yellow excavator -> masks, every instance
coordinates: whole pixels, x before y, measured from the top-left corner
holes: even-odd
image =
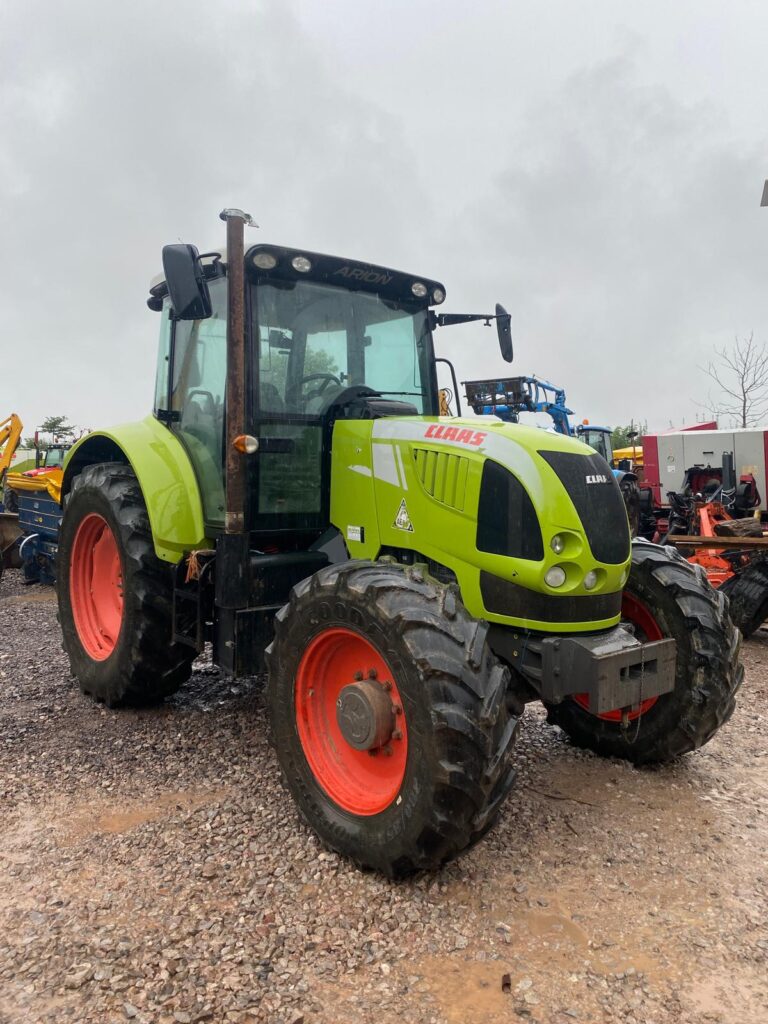
[[[53,583],[55,578],[55,562],[61,513],[60,505],[64,458],[72,443],[54,437],[53,442],[42,447],[35,433],[35,468],[19,472],[7,472],[5,476],[5,511],[2,516],[5,523],[0,528],[0,549],[5,567],[19,567],[23,569],[26,582]]]
[[[21,441],[23,426],[21,419],[16,413],[11,413],[6,419],[0,422],[0,486],[4,483],[5,476],[11,464],[12,460]]]
[[[6,491],[5,485],[8,471],[22,437],[23,425],[19,415],[12,413],[0,423],[0,498]],[[20,565],[18,550],[16,543],[22,532],[18,525],[18,515],[5,510],[0,500],[0,576],[4,568]]]

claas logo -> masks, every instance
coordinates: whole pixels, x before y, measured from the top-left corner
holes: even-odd
[[[430,424],[425,433],[425,438],[431,438],[452,441],[477,447],[481,446],[487,435],[486,432],[475,431],[470,429],[451,426],[446,426],[442,424]]]

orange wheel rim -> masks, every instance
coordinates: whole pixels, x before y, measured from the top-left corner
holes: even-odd
[[[93,660],[102,661],[109,657],[117,644],[123,616],[122,570],[118,548],[113,532],[103,517],[92,512],[84,518],[77,528],[72,549],[70,575],[70,596],[75,627],[83,647]]]
[[[342,628],[330,628],[313,638],[302,657],[296,675],[294,695],[297,730],[305,758],[319,786],[342,809],[356,815],[371,816],[382,812],[397,799],[404,779],[408,753],[408,742],[406,718],[397,684],[387,663],[376,647],[356,632]],[[345,737],[337,717],[341,692],[361,680],[370,687],[370,679],[383,688],[392,705],[392,735],[382,744],[369,750],[355,749]]]

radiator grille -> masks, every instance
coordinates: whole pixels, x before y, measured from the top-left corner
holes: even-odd
[[[416,472],[426,492],[436,500],[463,512],[465,498],[468,464],[468,460],[464,457],[446,452],[427,449],[413,448],[412,450]]]

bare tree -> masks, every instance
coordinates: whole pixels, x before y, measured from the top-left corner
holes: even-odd
[[[711,361],[704,370],[720,389],[714,397],[710,394],[707,406],[716,416],[727,416],[733,418],[738,425],[745,428],[759,424],[768,414],[768,352],[764,346],[755,342],[753,332],[745,339],[736,338],[732,347],[715,348],[716,361]]]

